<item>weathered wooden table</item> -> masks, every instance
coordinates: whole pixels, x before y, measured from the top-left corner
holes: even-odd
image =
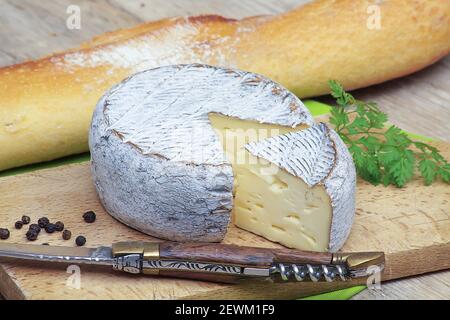
[[[79,45],[83,41],[103,32],[126,27],[130,27],[138,23],[170,16],[203,14],[214,13],[236,18],[252,15],[271,14],[285,11],[308,1],[305,0],[100,0],[96,1],[82,0],[63,0],[47,1],[25,0],[20,1],[10,0],[0,0],[0,66],[9,65]],[[407,130],[442,140],[450,141],[450,56],[433,66],[411,76],[359,91],[355,93],[359,98],[378,102],[381,108],[388,113],[392,122]],[[450,299],[450,271],[443,272],[391,282],[383,285],[381,291],[365,290],[353,299]],[[81,30],[70,30],[66,27],[67,9],[71,4],[81,7]],[[326,97],[321,99],[328,101]]]

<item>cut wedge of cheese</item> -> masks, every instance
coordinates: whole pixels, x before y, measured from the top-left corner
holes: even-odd
[[[356,178],[354,167],[345,145],[341,141],[338,136],[323,124],[316,125],[304,131],[293,133],[301,129],[263,124],[224,117],[214,114],[209,117],[221,140],[227,159],[232,162],[234,177],[234,194],[233,221],[237,226],[289,247],[317,251],[336,250],[344,244],[353,221],[355,184],[353,182]],[[333,203],[340,203],[344,208],[333,208]],[[330,183],[340,184],[340,188],[330,187]],[[330,201],[330,195],[334,196],[334,201]],[[341,178],[342,173],[348,175]],[[341,213],[333,215],[333,211]]]
[[[279,242],[289,247],[306,249],[316,251],[326,251],[328,248],[331,223],[331,206],[328,195],[323,186],[311,188],[302,180],[264,159],[259,158],[248,152],[245,147],[248,143],[261,141],[267,138],[277,136],[299,130],[294,128],[276,126],[238,120],[216,115],[210,115],[212,124],[219,134],[228,160],[232,162],[234,177],[234,193],[233,222],[239,227],[262,236],[270,240]]]
[[[299,99],[278,84],[257,74],[202,65],[175,65],[150,70],[132,76],[107,92],[97,105],[92,122],[89,141],[92,158],[93,179],[103,205],[111,215],[128,225],[153,236],[176,241],[222,241],[233,213],[235,223],[240,227],[290,247],[317,251],[338,250],[349,233],[354,212],[355,174],[351,158],[339,137],[323,124],[315,125],[310,114]]]

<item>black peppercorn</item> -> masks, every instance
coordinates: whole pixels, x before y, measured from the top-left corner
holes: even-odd
[[[9,230],[8,229],[0,228],[0,238],[1,240],[5,240],[9,238],[10,234]]]
[[[16,222],[15,223],[15,228],[19,230],[20,228],[21,230],[23,226],[23,222],[22,221],[18,221]]]
[[[57,222],[53,225],[55,226],[55,230],[59,232],[64,230],[64,223],[63,223],[60,221]]]
[[[29,224],[31,220],[29,216],[27,216],[23,215],[21,219],[21,222],[25,225]]]
[[[95,222],[96,218],[96,216],[95,212],[91,211],[89,211],[83,214],[83,218],[86,223],[91,223]]]
[[[75,239],[77,240],[75,241],[77,246],[84,246],[84,245],[86,242],[86,238],[83,236],[79,236]]]
[[[31,224],[29,228],[29,231],[33,231],[38,234],[40,233],[41,229],[41,227],[37,224]]]
[[[62,238],[65,240],[69,240],[70,239],[72,234],[71,235],[71,231],[67,230],[64,230],[62,234]]]
[[[39,219],[38,222],[39,227],[44,228],[49,224],[49,219],[45,217],[43,217]]]
[[[47,233],[51,233],[50,234],[55,232],[56,231],[55,224],[49,223],[48,223],[45,228],[45,230]]]
[[[26,236],[27,240],[32,241],[36,241],[38,237],[38,233],[32,230],[29,230],[26,234]]]

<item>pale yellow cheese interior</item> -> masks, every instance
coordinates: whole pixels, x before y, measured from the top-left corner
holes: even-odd
[[[305,127],[292,128],[236,119],[217,114],[210,114],[209,118],[221,141],[228,159],[233,164],[234,180],[234,197],[233,222],[239,227],[291,248],[316,251],[327,251],[329,241],[332,212],[329,196],[322,185],[311,188],[301,179],[274,165],[263,159],[255,157],[245,150],[244,145],[250,142],[263,140],[270,137],[304,129]]]

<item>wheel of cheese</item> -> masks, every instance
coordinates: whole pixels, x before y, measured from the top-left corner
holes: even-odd
[[[260,75],[242,71],[195,64],[168,66],[141,72],[125,80],[107,92],[99,102],[94,113],[89,139],[92,161],[93,180],[104,207],[113,217],[134,228],[150,235],[169,240],[215,242],[223,240],[231,220],[240,227],[290,247],[320,251],[339,249],[349,232],[354,212],[355,172],[351,158],[345,146],[336,134],[324,124],[315,125],[311,115],[298,98],[278,84]]]

